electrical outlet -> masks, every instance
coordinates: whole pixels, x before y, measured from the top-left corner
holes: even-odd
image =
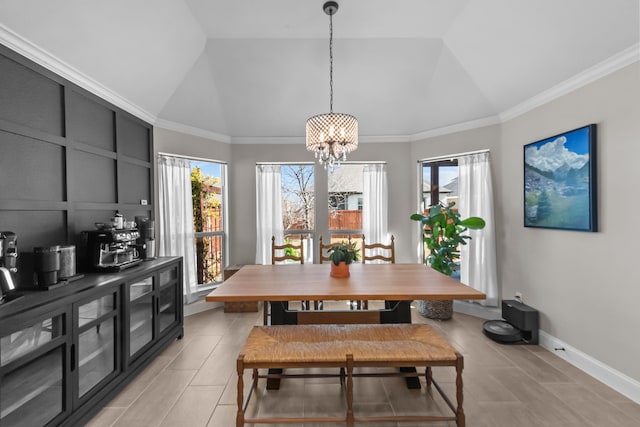
[[[514,298],[517,301],[521,303],[523,303],[523,296],[521,292],[516,292]]]
[[[141,205],[147,205],[148,203],[149,202],[145,199],[141,199],[140,202]]]

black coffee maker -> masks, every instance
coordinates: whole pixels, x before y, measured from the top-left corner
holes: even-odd
[[[17,237],[16,233],[9,231],[0,231],[0,303],[8,301],[16,288],[16,280],[18,251],[17,246]]]
[[[88,269],[96,271],[120,271],[132,267],[141,263],[140,253],[136,242],[140,235],[138,229],[104,229],[100,230],[83,231],[86,241],[86,260]]]

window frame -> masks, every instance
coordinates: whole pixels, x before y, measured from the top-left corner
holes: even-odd
[[[191,162],[206,163],[214,163],[220,166],[220,184],[221,190],[220,194],[222,207],[221,212],[221,231],[195,231],[195,223],[194,226],[194,247],[196,244],[196,240],[207,237],[215,238],[220,237],[221,241],[221,259],[220,263],[221,269],[220,274],[222,279],[219,281],[214,281],[206,283],[196,283],[196,293],[205,293],[215,288],[224,281],[224,269],[227,263],[228,255],[228,235],[227,231],[228,217],[228,187],[227,182],[228,178],[227,173],[228,166],[226,162],[211,159],[191,158]],[[193,252],[196,253],[196,247]]]

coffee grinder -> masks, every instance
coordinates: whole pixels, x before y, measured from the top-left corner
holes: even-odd
[[[140,235],[137,241],[138,246],[140,249],[140,255],[142,259],[148,260],[155,259],[155,226],[154,221],[146,217],[136,216],[135,221],[137,224]]]

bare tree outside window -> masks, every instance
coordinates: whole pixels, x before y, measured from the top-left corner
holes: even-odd
[[[285,230],[314,230],[315,222],[314,212],[315,206],[314,177],[314,169],[313,165],[283,165],[281,168],[282,179],[283,215],[283,225]]]
[[[297,165],[281,165],[282,218],[284,231],[284,238],[287,243],[302,240],[305,247],[304,253],[306,262],[313,262],[313,240],[315,224],[315,210],[314,165],[308,164],[299,164]]]

